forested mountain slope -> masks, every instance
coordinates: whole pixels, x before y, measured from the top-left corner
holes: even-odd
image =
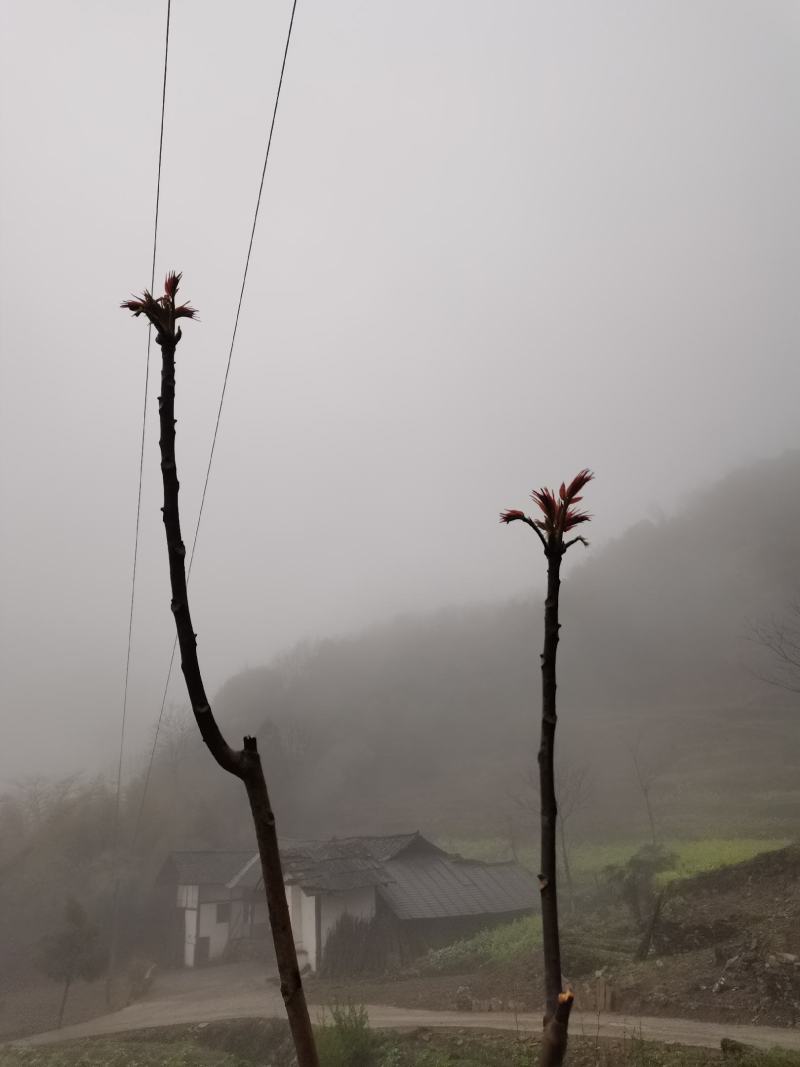
[[[641,822],[631,750],[638,748],[639,763],[659,780],[654,791],[672,830],[746,816],[751,825],[800,813],[792,784],[800,755],[798,698],[754,679],[752,668],[767,665],[750,639],[752,622],[781,614],[800,588],[800,453],[793,452],[738,471],[692,496],[678,514],[656,523],[643,522],[587,557],[563,582],[559,699],[565,765],[592,765],[592,819],[612,828]],[[299,648],[275,664],[232,677],[217,696],[215,704],[229,731],[242,732],[256,723],[283,824],[299,831],[353,832],[368,828],[460,826],[501,833],[536,756],[542,591],[532,590],[517,602],[460,609],[392,621],[350,638]]]

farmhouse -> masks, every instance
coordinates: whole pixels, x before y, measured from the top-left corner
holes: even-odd
[[[449,854],[416,832],[398,835],[342,838],[328,841],[282,841],[281,846],[286,891],[300,965],[314,971],[321,969],[332,933],[346,928],[361,930],[361,940],[382,945],[384,953],[403,958],[468,935],[478,929],[533,912],[538,894],[534,877],[517,863],[484,863]],[[163,867],[157,882],[168,892],[173,911],[171,961],[192,967],[257,945],[269,945],[269,929],[258,854],[253,852],[204,852],[172,852]],[[380,930],[380,938],[367,936]]]

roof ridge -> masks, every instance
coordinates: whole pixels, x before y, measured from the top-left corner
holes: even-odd
[[[407,831],[384,834],[371,834],[349,835],[347,837],[333,838],[330,840],[385,840],[400,837],[419,837],[423,836],[419,830]]]
[[[243,848],[238,849],[174,849],[170,851],[169,855],[186,855],[190,854],[209,855],[221,855],[226,854],[228,855],[250,853],[252,851],[257,851],[257,849]]]
[[[227,884],[227,888],[233,889],[248,871],[253,867],[256,862],[260,860],[260,854],[257,849],[252,856]]]

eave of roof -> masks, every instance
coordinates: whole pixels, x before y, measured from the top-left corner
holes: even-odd
[[[188,885],[226,885],[253,857],[253,850],[241,851],[195,851],[177,851],[170,854],[158,877],[158,881],[162,884],[166,882]]]

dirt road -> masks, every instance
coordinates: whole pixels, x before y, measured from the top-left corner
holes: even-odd
[[[168,1025],[250,1017],[282,1017],[284,1012],[278,986],[254,966],[236,965],[229,967],[215,967],[199,972],[180,972],[162,977],[148,997],[120,1011],[84,1022],[24,1039],[18,1044],[42,1044]],[[762,1048],[777,1046],[800,1050],[800,1030],[708,1023],[691,1020],[648,1017],[629,1017],[613,1014],[595,1015],[573,1012],[570,1033],[594,1037],[620,1037],[633,1034],[656,1041],[718,1049],[722,1037],[729,1037]],[[537,1032],[541,1029],[541,1015],[531,1014],[427,1011],[378,1005],[367,1005],[372,1027],[384,1029],[448,1028]],[[317,1015],[323,1010],[315,1006],[311,1011]]]

